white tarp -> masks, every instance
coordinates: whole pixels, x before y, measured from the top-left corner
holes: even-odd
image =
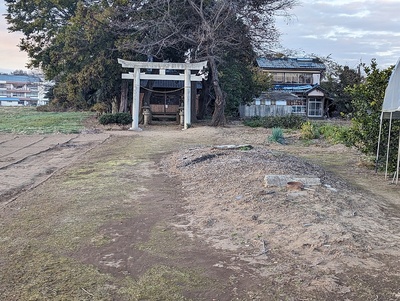
[[[380,145],[382,130],[382,125],[383,119],[389,119],[389,127],[387,143],[386,163],[385,174],[385,178],[387,178],[388,172],[388,167],[389,159],[392,124],[392,119],[400,119],[400,58],[396,64],[395,68],[393,70],[387,87],[385,93],[380,121],[379,134],[377,151],[376,160],[376,169],[377,171],[379,156]],[[399,141],[397,162],[397,166],[393,181],[396,180],[396,184],[398,184],[400,167],[400,132],[399,134]]]
[[[384,100],[382,108],[382,112],[393,112],[400,111],[400,59],[399,59],[393,71],[388,84],[387,88],[386,88]]]

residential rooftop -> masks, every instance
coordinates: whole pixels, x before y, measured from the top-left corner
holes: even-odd
[[[264,57],[257,59],[257,63],[260,68],[267,69],[278,69],[276,70],[285,69],[311,70],[317,70],[322,71],[326,69],[325,65],[319,60],[315,58],[291,58],[287,57],[281,58]]]
[[[40,77],[32,75],[20,75],[4,74],[0,74],[0,81],[13,82],[19,82],[28,83],[30,82],[35,83],[43,81],[40,78]]]

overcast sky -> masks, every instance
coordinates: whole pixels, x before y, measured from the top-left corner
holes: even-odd
[[[27,55],[24,53],[19,51],[17,45],[19,42],[19,38],[21,35],[17,33],[9,33],[7,29],[7,25],[5,20],[4,13],[6,12],[6,8],[4,0],[0,0],[0,34],[1,38],[0,43],[0,72],[7,72],[12,71],[18,69],[26,69]]]
[[[395,64],[400,56],[400,0],[299,0],[300,4],[289,12],[294,15],[290,20],[278,19],[277,26],[282,33],[281,43],[284,48],[295,50],[306,55],[313,53],[320,56],[329,56],[335,61],[342,65],[347,65],[354,69],[360,61],[369,64],[372,58],[376,58],[378,65],[383,68]]]
[[[335,61],[342,65],[347,65],[354,69],[360,61],[369,64],[372,58],[376,58],[379,66],[385,68],[396,63],[400,55],[400,0],[299,0],[300,4],[289,12],[294,16],[289,20],[278,17],[277,26],[282,33],[281,40],[282,47],[296,51],[303,56],[314,54],[325,57],[329,56]],[[0,21],[0,33],[1,37],[0,50],[0,71],[11,71],[17,69],[25,69],[27,58],[26,54],[19,51],[18,46],[20,34],[16,33],[8,33],[4,17],[2,14]],[[0,13],[4,14],[6,10],[4,0],[0,0]]]

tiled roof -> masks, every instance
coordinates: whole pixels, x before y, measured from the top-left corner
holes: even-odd
[[[0,74],[0,81],[13,82],[25,82],[23,83],[32,82],[41,82],[41,80],[39,77],[30,75],[14,75],[4,74]]]
[[[313,70],[317,70],[322,71],[326,69],[325,65],[317,59],[313,58],[258,58],[257,63],[260,68],[267,69],[294,69]]]

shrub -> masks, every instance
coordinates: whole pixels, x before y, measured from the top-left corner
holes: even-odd
[[[244,120],[244,125],[251,127],[262,127],[264,126],[264,122],[263,118],[259,117],[260,116],[256,116],[249,119]]]
[[[112,124],[126,125],[132,122],[132,118],[130,114],[131,113],[117,113],[115,114],[108,113],[101,115],[99,118],[99,123],[103,125]]]
[[[255,117],[248,119],[244,121],[244,125],[252,127],[260,127],[271,128],[278,127],[288,129],[300,129],[305,120],[305,117],[297,115],[287,115],[283,116],[275,116],[259,117]]]
[[[301,127],[301,138],[304,139],[308,140],[311,139],[316,139],[320,137],[320,133],[317,125],[308,121],[304,123],[303,123]]]
[[[92,106],[91,110],[96,112],[98,115],[98,116],[103,114],[107,112],[108,108],[107,104],[103,103],[97,103]]]
[[[71,111],[64,107],[56,105],[57,104],[50,103],[49,104],[37,106],[36,109],[36,111],[41,112],[64,112]]]
[[[107,113],[102,115],[99,118],[99,123],[103,125],[112,124],[112,123],[116,123],[116,118],[115,114]]]
[[[116,119],[116,121],[115,121],[117,124],[126,125],[130,124],[132,122],[132,118],[130,114],[131,113],[124,112],[126,113],[118,113],[114,114]]]
[[[275,142],[278,143],[283,144],[284,142],[283,130],[281,128],[277,127],[272,129],[272,135],[267,139],[271,142]]]
[[[42,106],[37,106],[36,109],[36,111],[41,112],[51,112],[51,109],[49,105],[40,105]]]
[[[319,129],[319,131],[324,138],[330,142],[335,144],[342,143],[348,146],[349,146],[349,139],[348,137],[350,129],[347,127],[329,124],[323,124]]]

